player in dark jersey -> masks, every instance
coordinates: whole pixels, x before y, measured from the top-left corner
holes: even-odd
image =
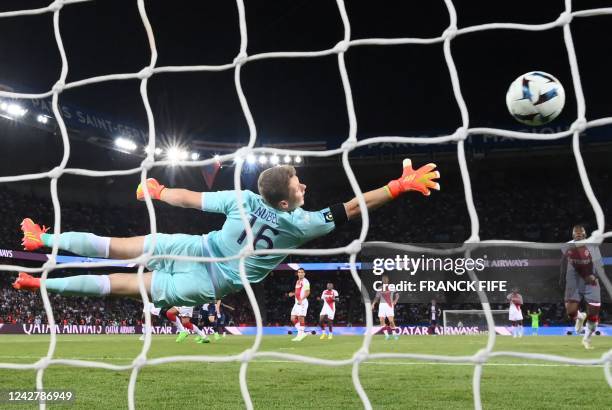
[[[587,234],[583,225],[575,225],[572,230],[573,240],[567,243],[562,250],[563,254],[561,266],[561,280],[565,279],[565,304],[567,315],[575,324],[576,333],[581,333],[586,320],[586,328],[582,343],[586,349],[591,349],[591,337],[596,330],[599,319],[599,312],[601,305],[601,290],[599,284],[598,276],[605,274],[600,251],[597,245],[577,242],[586,240]],[[588,306],[586,312],[580,312],[579,305],[583,298]]]
[[[437,305],[436,300],[432,298],[431,303],[431,304],[428,308],[428,316],[430,324],[428,330],[428,334],[432,335],[436,335],[435,331],[437,326],[437,320],[440,315],[441,315],[441,311]]]
[[[226,308],[230,310],[235,310],[231,306],[224,304],[220,299],[215,301],[215,303],[208,303],[203,305],[201,309],[201,316],[207,318],[208,324],[212,327],[214,339],[217,341],[221,339],[221,337],[225,337],[226,333],[225,327],[226,317],[223,311],[223,308]]]

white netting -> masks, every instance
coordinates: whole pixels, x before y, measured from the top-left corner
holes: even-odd
[[[486,314],[485,310],[465,309],[467,310],[443,310],[443,328],[445,329],[452,326],[459,327],[463,327],[465,326],[470,327],[474,326],[479,327],[486,325]],[[509,310],[490,310],[490,314],[498,317],[502,323],[507,322]]]
[[[31,99],[52,97],[52,109],[60,129],[64,150],[62,162],[51,171],[33,174],[0,177],[0,183],[49,178],[54,211],[54,246],[49,260],[40,269],[11,265],[0,265],[0,269],[12,271],[42,272],[41,293],[51,332],[47,356],[32,364],[0,363],[0,369],[37,369],[36,387],[42,390],[44,370],[51,364],[101,368],[113,370],[132,370],[128,391],[129,409],[135,409],[135,389],[138,372],[143,366],[182,361],[221,362],[242,361],[238,380],[247,409],[253,408],[247,384],[246,372],[251,359],[264,357],[288,360],[318,365],[335,366],[351,365],[354,386],[366,409],[373,408],[359,380],[359,365],[366,359],[407,358],[426,361],[474,363],[475,367],[473,379],[474,407],[482,409],[480,390],[482,366],[489,358],[502,356],[544,360],[567,364],[588,365],[603,365],[608,384],[612,387],[612,350],[597,359],[575,359],[552,355],[509,352],[492,352],[496,336],[490,307],[485,294],[479,293],[490,331],[486,347],[471,356],[452,356],[399,353],[370,354],[368,349],[372,338],[371,331],[366,332],[361,347],[350,360],[328,360],[283,353],[259,351],[262,335],[262,323],[258,305],[246,276],[244,258],[254,254],[330,255],[346,253],[350,255],[350,271],[357,285],[362,286],[355,267],[356,256],[365,242],[369,221],[364,199],[349,162],[349,152],[361,146],[383,142],[430,144],[457,142],[457,152],[471,224],[471,234],[466,243],[501,243],[518,246],[559,247],[551,244],[531,244],[508,241],[479,241],[479,218],[475,209],[463,143],[468,135],[487,134],[519,139],[548,140],[572,136],[572,146],[583,188],[596,216],[597,227],[588,241],[600,244],[604,238],[612,237],[612,231],[604,232],[605,223],[603,211],[593,192],[580,150],[580,133],[587,128],[612,124],[612,116],[589,121],[585,117],[585,102],[570,27],[571,19],[612,14],[612,8],[572,11],[571,0],[565,0],[565,11],[553,22],[535,25],[504,23],[492,23],[458,29],[456,12],[452,0],[444,0],[450,17],[450,25],[440,36],[433,38],[375,38],[352,40],[350,23],[343,0],[336,0],[344,29],[343,40],[327,50],[311,52],[273,52],[248,56],[247,51],[247,30],[243,0],[237,0],[241,41],[239,52],[232,63],[220,65],[178,66],[156,67],[157,53],[153,31],[147,16],[144,0],[137,0],[139,13],[147,34],[151,54],[150,63],[139,72],[99,76],[67,83],[68,61],[62,42],[59,23],[60,11],[64,6],[90,0],[57,0],[44,8],[0,13],[0,18],[52,13],[55,37],[62,64],[60,77],[50,91],[37,94],[16,93],[0,91],[0,97]],[[252,347],[235,356],[178,356],[147,359],[152,334],[147,333],[141,352],[130,365],[121,366],[95,361],[53,359],[56,343],[55,323],[45,285],[48,273],[56,268],[57,246],[60,229],[60,205],[57,193],[57,180],[65,173],[94,177],[140,173],[143,184],[151,167],[169,166],[170,161],[155,161],[155,124],[147,93],[148,78],[157,73],[169,72],[219,71],[232,69],[234,73],[235,86],[249,130],[249,144],[231,154],[221,156],[220,161],[238,159],[234,176],[236,193],[241,205],[240,177],[244,160],[248,154],[260,152],[322,157],[341,154],[343,166],[360,206],[363,223],[359,238],[347,246],[333,249],[257,250],[252,249],[253,234],[244,209],[240,204],[240,212],[247,234],[247,245],[240,254],[225,258],[201,258],[166,255],[161,258],[212,262],[239,258],[241,278],[256,317],[257,333]],[[577,118],[569,130],[546,135],[487,128],[469,128],[469,113],[462,95],[458,76],[451,52],[451,42],[458,35],[484,30],[503,29],[542,31],[562,26],[577,103]],[[433,138],[390,136],[370,138],[358,141],[356,137],[357,125],[350,84],[343,55],[351,47],[366,45],[431,44],[442,43],[455,97],[461,113],[462,125],[451,135]],[[339,149],[323,151],[307,151],[255,148],[257,134],[253,118],[241,85],[241,67],[250,61],[277,58],[312,58],[336,54],[345,95],[349,125],[349,136]],[[58,106],[59,96],[63,90],[95,83],[128,79],[140,79],[140,91],[147,116],[149,132],[147,155],[140,167],[128,170],[102,171],[65,168],[71,151],[68,134]],[[148,253],[128,261],[139,264],[138,275],[142,299],[146,303],[148,299],[142,278],[144,265],[153,255]],[[152,233],[156,233],[156,220],[151,198],[145,189],[145,197]],[[110,266],[104,262],[61,264],[65,268]],[[367,329],[372,330],[371,302],[364,293]],[[217,158],[199,161],[180,162],[184,166],[202,166],[212,164]],[[604,287],[612,295],[612,284],[603,276]],[[151,318],[147,311],[144,324],[150,329]],[[383,244],[388,247],[419,249],[408,246]],[[472,279],[476,278],[473,272],[469,272]],[[40,408],[46,408],[41,401]]]

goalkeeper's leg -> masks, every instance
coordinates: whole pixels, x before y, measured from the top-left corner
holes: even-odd
[[[98,236],[94,234],[85,232],[64,232],[59,235],[58,246],[59,249],[69,251],[81,256],[92,257],[127,259],[138,257],[143,253],[144,249],[145,237],[141,236],[126,238],[115,238]],[[30,218],[25,218],[21,224],[21,229],[23,233],[22,244],[26,250],[32,251],[44,246],[53,247],[55,235],[47,233],[47,228],[42,228]]]
[[[74,296],[103,296],[108,295],[140,297],[140,292],[138,276],[132,273],[116,273],[108,275],[82,275],[60,278],[50,278],[46,280],[46,287],[49,292],[63,295]],[[36,278],[26,273],[21,272],[13,285],[14,289],[35,291],[40,288],[40,278]],[[151,297],[151,284],[152,272],[144,272],[143,278],[146,291]]]

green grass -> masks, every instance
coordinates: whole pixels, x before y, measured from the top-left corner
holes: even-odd
[[[484,409],[604,409],[612,407],[612,388],[606,383],[602,366],[567,366],[549,362],[510,358],[496,358],[484,367],[482,383]],[[377,360],[364,362],[360,368],[360,379],[374,407],[381,409],[473,409],[472,380],[474,366],[461,364],[439,364],[423,363],[413,360]],[[253,361],[248,368],[249,387],[255,408],[297,408],[301,409],[342,408],[363,408],[351,381],[351,366],[331,367],[296,363],[270,358]],[[154,409],[192,408],[225,409],[244,408],[238,384],[239,363],[179,363],[144,367],[139,374],[136,392],[137,408]],[[44,383],[47,389],[69,389],[75,392],[76,400],[70,409],[94,409],[125,408],[127,404],[127,389],[130,372],[54,365],[45,370]],[[55,357],[103,361],[118,364],[129,364],[142,348],[137,336],[85,336],[59,335]],[[470,355],[485,346],[486,338],[481,336],[458,336],[434,337],[406,336],[397,341],[385,341],[375,336],[370,352],[419,353],[454,355]],[[612,337],[594,337],[595,350],[587,351],[582,348],[579,337],[551,337],[497,338],[496,350],[555,354],[575,358],[598,358],[612,347]],[[321,341],[316,337],[309,337],[299,344],[290,342],[288,336],[265,337],[261,350],[299,354],[331,359],[349,359],[361,345],[360,337],[338,336],[332,341]],[[194,344],[192,336],[181,344],[175,343],[172,336],[154,336],[149,357],[202,354],[219,355],[236,354],[251,346],[253,337],[228,337],[220,342],[207,345]],[[47,353],[48,336],[4,336],[0,336],[0,363],[32,363]],[[33,389],[35,385],[35,371],[0,369],[0,389]],[[8,405],[0,403],[0,408],[39,408],[34,405]]]

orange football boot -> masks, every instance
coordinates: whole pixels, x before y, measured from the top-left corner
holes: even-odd
[[[24,272],[20,272],[16,280],[12,285],[14,289],[20,290],[24,290],[36,292],[40,287],[40,279],[32,276]]]
[[[21,223],[21,229],[23,233],[23,238],[21,243],[25,250],[29,251],[33,251],[38,249],[44,245],[41,238],[41,234],[45,233],[50,229],[43,225],[43,228],[41,229],[40,225],[36,224],[31,218],[25,218]]]

